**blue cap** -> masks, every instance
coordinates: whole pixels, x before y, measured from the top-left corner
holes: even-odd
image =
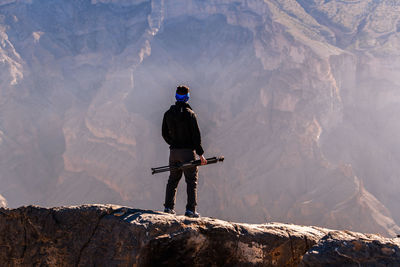
[[[176,93],[175,97],[178,102],[186,102],[188,101],[190,97],[190,93],[188,93],[184,95],[183,95]]]

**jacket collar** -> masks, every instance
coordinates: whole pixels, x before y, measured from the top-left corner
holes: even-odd
[[[191,106],[186,102],[177,101],[176,100],[175,105],[180,108],[181,107],[185,107],[190,109],[191,110],[192,110]]]

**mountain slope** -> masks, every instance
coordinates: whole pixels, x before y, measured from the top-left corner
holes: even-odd
[[[33,203],[45,205],[80,204],[89,202],[139,205],[154,209],[162,206],[167,175],[150,176],[149,168],[167,163],[168,148],[160,136],[162,114],[173,102],[174,87],[181,82],[191,86],[191,104],[198,114],[206,155],[223,154],[227,160],[223,165],[206,167],[200,170],[199,193],[199,211],[204,214],[230,220],[246,222],[282,221],[380,233],[391,236],[399,232],[398,159],[399,152],[397,115],[399,55],[397,4],[392,1],[307,1],[281,0],[251,1],[97,1],[80,0],[54,2],[53,1],[0,1],[1,75],[0,85],[1,107],[0,193],[6,198],[10,207]],[[183,182],[179,189],[177,210],[184,209],[185,192]]]

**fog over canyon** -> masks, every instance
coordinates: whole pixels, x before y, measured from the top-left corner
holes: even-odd
[[[240,222],[259,223],[275,221],[376,233],[393,236],[400,232],[400,123],[397,116],[400,112],[400,2],[391,0],[236,0],[147,0],[0,0],[0,206],[16,207],[29,204],[52,206],[91,203],[112,203],[146,209],[162,209],[168,173],[151,176],[150,168],[167,164],[169,151],[161,136],[162,115],[174,101],[175,87],[181,83],[191,87],[190,104],[198,115],[206,157],[224,154],[225,163],[200,168],[198,210],[202,215]],[[178,190],[177,211],[183,213],[186,202],[186,185],[182,179]]]

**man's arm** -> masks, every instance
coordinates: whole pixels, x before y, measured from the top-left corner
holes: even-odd
[[[163,118],[162,127],[162,135],[167,144],[171,145],[171,138],[169,132],[167,121],[166,122],[167,118],[166,118],[167,113],[165,113]]]
[[[201,137],[200,130],[198,126],[197,119],[195,114],[193,114],[192,119],[192,139],[194,146],[195,144],[195,149],[196,153],[200,156],[201,164],[203,165],[207,164],[207,161],[204,156],[204,151],[201,145]]]

